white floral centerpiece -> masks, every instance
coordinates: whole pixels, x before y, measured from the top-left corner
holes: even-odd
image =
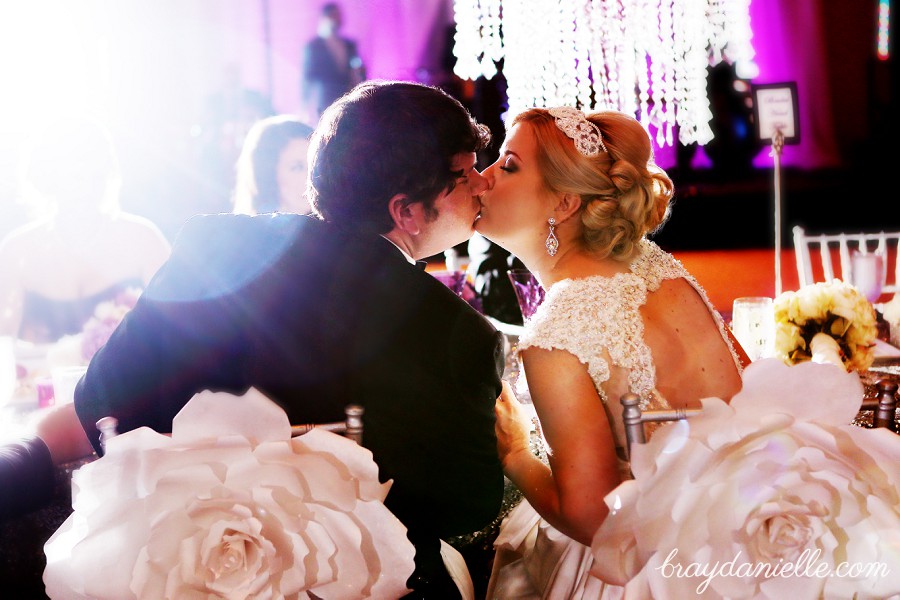
[[[890,330],[890,344],[900,347],[900,294],[895,294],[891,300],[883,305],[883,310],[882,312],[884,320],[888,323]]]
[[[594,574],[607,582],[625,586],[625,598],[724,598],[739,599],[886,598],[900,593],[900,437],[885,428],[869,429],[849,425],[864,395],[858,376],[828,365],[809,362],[789,367],[777,359],[762,359],[744,370],[744,387],[728,404],[717,398],[704,399],[702,414],[658,430],[647,444],[633,446],[631,466],[635,479],[623,483],[604,498],[611,512],[593,539]]]
[[[204,598],[397,598],[407,593],[406,582],[414,570],[414,550],[404,527],[383,503],[392,482],[381,484],[370,451],[339,435],[318,429],[292,440],[289,422],[283,410],[255,390],[242,397],[207,392],[194,397],[175,418],[171,437],[142,428],[108,439],[104,456],[73,474],[73,513],[44,546],[48,564],[43,576],[48,595],[53,599]]]
[[[873,362],[877,331],[875,311],[871,303],[853,286],[836,279],[830,282],[821,282],[805,286],[796,292],[790,291],[784,292],[775,299],[774,308],[776,327],[775,352],[787,365],[812,360],[819,362],[832,362],[843,365],[847,371],[865,371]]]

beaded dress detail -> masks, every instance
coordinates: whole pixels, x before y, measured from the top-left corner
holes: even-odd
[[[710,303],[704,290],[677,260],[649,240],[641,240],[639,256],[630,264],[630,273],[619,273],[611,277],[595,276],[575,280],[569,279],[558,282],[548,290],[545,300],[526,324],[518,348],[536,347],[567,350],[585,364],[603,402],[608,402],[602,386],[610,377],[609,357],[614,365],[627,369],[631,391],[641,397],[641,408],[670,408],[664,398],[655,392],[656,373],[650,349],[644,341],[644,328],[639,312],[649,293],[656,291],[664,280],[683,278],[697,291],[706,305],[731,353],[737,367],[741,368],[738,356],[726,332],[726,324]]]

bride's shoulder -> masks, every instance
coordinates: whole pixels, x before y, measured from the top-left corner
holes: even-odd
[[[572,331],[586,331],[593,328],[592,324],[607,322],[620,312],[633,294],[628,293],[628,289],[634,289],[639,282],[632,275],[623,273],[610,277],[600,275],[573,279],[565,279],[555,283],[547,292],[545,299],[532,317],[526,324],[526,329],[536,334],[541,333],[545,334],[567,330]]]
[[[660,248],[657,244],[644,238],[640,243],[640,251],[630,264],[631,272],[646,281],[651,290],[656,289],[663,280],[686,277],[690,274],[674,256]]]

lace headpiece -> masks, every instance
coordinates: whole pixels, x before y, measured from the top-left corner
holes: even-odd
[[[607,152],[599,128],[593,123],[587,119],[583,112],[571,107],[555,107],[548,110],[549,114],[555,118],[555,124],[565,135],[573,140],[577,150],[584,156],[592,157],[598,155],[600,151]]]

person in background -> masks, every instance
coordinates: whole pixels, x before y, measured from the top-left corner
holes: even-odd
[[[303,114],[309,123],[315,123],[327,107],[339,97],[366,79],[365,69],[354,40],[341,36],[339,32],[343,22],[343,15],[340,5],[335,2],[328,2],[322,6],[317,33],[304,47],[302,54],[301,101]]]
[[[246,83],[240,67],[236,62],[230,62],[223,66],[220,85],[205,98],[194,127],[197,134],[191,145],[193,165],[191,170],[193,177],[192,204],[195,208],[194,214],[228,212],[233,208],[232,195],[236,181],[234,168],[246,137],[252,126],[260,120],[276,115],[271,99],[265,94],[251,87]]]
[[[496,449],[494,405],[501,388],[503,337],[485,318],[415,262],[459,244],[472,235],[485,180],[475,168],[476,153],[489,141],[489,131],[475,122],[460,103],[437,88],[407,82],[367,82],[341,98],[325,112],[311,140],[309,198],[316,217],[282,213],[252,216],[228,214],[202,215],[189,220],[177,238],[172,255],[102,349],[98,351],[75,392],[74,409],[58,413],[37,432],[56,464],[102,449],[95,423],[103,416],[116,417],[120,434],[145,425],[162,432],[171,431],[173,417],[196,393],[207,389],[240,394],[254,387],[282,406],[293,423],[342,421],[346,404],[359,403],[365,408],[363,445],[371,450],[382,480],[394,480],[385,503],[405,525],[416,550],[416,570],[409,582],[410,598],[460,598],[460,589],[445,566],[441,540],[480,530],[499,514],[504,483]],[[20,459],[0,487],[13,484],[28,462]],[[44,472],[36,464],[28,472]]]
[[[645,237],[665,222],[674,185],[665,173],[654,164],[649,134],[633,116],[611,110],[587,114],[569,107],[530,109],[513,118],[498,160],[483,172],[490,186],[483,194],[478,231],[518,257],[548,291],[544,301],[526,324],[518,342],[528,388],[547,446],[547,464],[530,451],[529,416],[507,384],[497,404],[499,453],[507,476],[526,497],[505,520],[498,537],[489,597],[595,598],[615,596],[588,572],[593,559],[588,545],[608,512],[602,499],[629,475],[620,397],[630,391],[642,398],[642,410],[696,407],[705,396],[729,399],[741,388],[741,369],[748,360],[700,286],[681,264]]]
[[[244,141],[241,152],[236,164],[236,184],[234,194],[234,212],[238,214],[253,214],[279,212],[307,214],[311,211],[306,195],[307,175],[307,154],[312,128],[294,115],[277,115],[257,121],[251,128]]]
[[[53,343],[65,335],[77,333],[92,315],[96,306],[130,288],[143,288],[170,254],[170,244],[156,225],[147,219],[121,210],[119,203],[119,172],[117,155],[109,133],[98,121],[82,116],[68,116],[48,121],[43,131],[36,135],[26,156],[23,187],[40,210],[38,218],[10,232],[0,243],[0,333],[34,343]]]

